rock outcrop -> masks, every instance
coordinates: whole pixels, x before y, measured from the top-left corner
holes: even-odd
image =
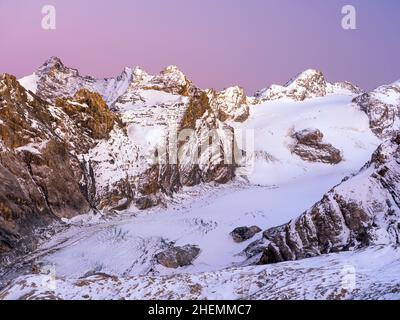
[[[224,122],[228,120],[238,122],[244,122],[249,116],[249,107],[246,95],[245,94],[243,88],[238,86],[234,86],[226,89],[220,92],[217,92],[213,90],[208,90],[208,95],[210,102],[211,107],[216,113],[219,120]]]
[[[234,229],[230,234],[235,242],[239,243],[247,240],[252,238],[254,235],[262,231],[258,226],[253,226],[249,227],[243,226],[245,227],[239,227]]]
[[[195,258],[199,255],[200,249],[196,246],[190,245],[186,245],[181,247],[177,246],[172,247],[161,252],[156,254],[155,257],[156,261],[163,266],[169,268],[175,268],[182,267],[190,265]]]
[[[101,96],[97,93],[93,93],[85,89],[81,89],[75,93],[73,99],[66,98],[62,99],[58,98],[54,105],[62,110],[83,130],[93,139],[101,139],[108,138],[111,131],[116,123],[117,121],[122,128],[122,123],[118,117],[118,116],[111,112]]]
[[[191,81],[186,78],[182,71],[176,66],[171,65],[162,70],[159,75],[153,76],[147,75],[146,81],[141,82],[139,87],[144,90],[155,90],[162,91],[173,94],[186,96],[189,95],[193,87]]]
[[[396,131],[400,130],[400,83],[396,82],[390,85],[386,85],[379,87],[371,92],[362,94],[353,99],[353,102],[357,104],[369,117],[370,125],[371,130],[379,137],[383,139],[387,138],[393,135]]]
[[[297,155],[302,159],[306,161],[313,162],[319,162],[331,164],[336,164],[343,160],[342,159],[341,152],[330,144],[322,142],[323,138],[322,132],[318,129],[308,128],[294,133],[290,136],[295,140],[295,143],[290,147],[292,152]]]

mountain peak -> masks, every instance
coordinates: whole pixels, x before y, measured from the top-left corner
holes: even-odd
[[[327,83],[322,72],[315,69],[308,69],[298,74],[295,78],[294,78],[287,82],[284,86],[276,85],[272,85],[268,88],[263,89],[255,93],[255,97],[261,101],[274,100],[284,98],[290,98],[294,100],[301,101],[309,98],[326,96]]]
[[[138,66],[136,66],[134,67],[132,72],[134,76],[138,77],[143,76],[147,76],[148,74],[147,72],[140,67]]]
[[[176,65],[170,65],[168,66],[161,71],[161,73],[180,73],[184,74],[183,73]]]
[[[171,78],[175,79],[176,81],[180,80],[178,81],[186,82],[186,77],[184,73],[175,65],[169,65],[160,72],[160,76]]]
[[[61,59],[55,56],[51,56],[50,58],[45,61],[39,69],[40,70],[48,69],[53,68],[59,69],[64,67],[64,65],[61,60]]]
[[[308,79],[313,79],[317,80],[318,79],[323,80],[324,83],[325,81],[324,76],[322,72],[318,70],[309,68],[311,69],[306,69],[306,70],[300,73],[294,78],[285,84],[286,87],[289,87],[291,84],[296,83],[300,81],[304,81]]]

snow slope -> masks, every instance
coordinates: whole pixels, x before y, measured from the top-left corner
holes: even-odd
[[[328,173],[343,177],[349,173],[361,167],[380,142],[373,134],[369,128],[368,117],[355,105],[351,103],[352,97],[347,95],[335,95],[322,98],[316,98],[300,102],[295,102],[290,99],[266,102],[262,104],[251,106],[249,119],[242,124],[232,124],[236,129],[249,130],[254,130],[254,152],[249,154],[248,166],[247,171],[250,182],[257,184],[273,184],[290,183],[303,177],[317,177]],[[294,141],[290,136],[292,132],[308,128],[318,128],[324,135],[324,140],[341,150],[344,161],[335,166],[319,163],[309,163],[292,154],[288,146]]]
[[[31,74],[33,75],[29,75],[22,78],[18,80],[21,85],[27,90],[29,90],[36,94],[37,90],[37,87],[38,77],[36,73]]]

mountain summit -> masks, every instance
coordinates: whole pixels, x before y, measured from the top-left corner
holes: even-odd
[[[358,94],[362,92],[358,87],[348,82],[331,83],[327,82],[322,72],[314,69],[309,69],[300,73],[294,78],[287,82],[284,86],[274,85],[263,89],[255,93],[255,98],[260,101],[266,101],[287,98],[297,101],[301,101],[317,97],[323,97],[329,94],[341,93],[353,95],[354,94]]]

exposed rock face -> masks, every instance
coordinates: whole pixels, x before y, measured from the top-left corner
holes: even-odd
[[[259,101],[264,102],[262,101],[274,100],[284,98],[290,98],[297,101],[302,101],[306,99],[325,96],[327,92],[327,83],[321,71],[310,69],[301,73],[296,77],[283,86],[273,85],[268,88],[259,91],[255,94],[255,98]]]
[[[181,173],[181,184],[190,186],[203,182],[215,181],[221,183],[225,183],[233,178],[237,163],[233,160],[233,129],[228,125],[222,122],[218,118],[218,110],[215,110],[211,107],[209,98],[206,93],[202,92],[192,97],[188,108],[183,118],[181,125],[181,129],[194,129],[193,134],[188,137],[188,141],[181,146],[179,151],[180,155],[179,169]]]
[[[369,116],[371,130],[380,138],[387,138],[393,135],[396,131],[400,129],[400,83],[397,82],[390,85],[381,86],[369,93],[365,93],[353,99],[353,102],[360,106],[360,108]]]
[[[120,180],[127,181],[133,186],[137,206],[143,209],[161,202],[164,194],[169,196],[184,186],[192,186],[202,182],[216,181],[224,184],[234,177],[235,162],[225,163],[225,151],[232,149],[232,138],[226,139],[225,135],[233,132],[232,128],[217,119],[217,112],[211,108],[209,98],[206,92],[195,88],[191,89],[188,96],[173,95],[169,93],[162,93],[161,98],[170,99],[171,104],[158,103],[149,106],[146,100],[149,94],[156,97],[160,96],[160,91],[152,89],[139,89],[132,86],[126,94],[117,101],[115,107],[121,115],[127,129],[129,137],[117,138],[113,133],[109,143],[105,143],[90,152],[89,158],[97,157],[97,154],[111,149],[111,163],[102,161],[94,164],[94,170],[99,182],[103,181],[96,189],[106,191],[115,189],[115,177],[111,177],[107,172],[125,172],[120,175]],[[142,141],[135,140],[135,133],[142,131],[154,133],[159,137],[158,142],[153,145],[143,145]],[[122,161],[119,156],[120,152],[131,154],[126,160]],[[108,187],[104,187],[103,174],[107,176]],[[181,139],[177,137],[180,133],[184,133]],[[148,129],[156,126],[154,132]],[[110,152],[102,157],[109,157]],[[102,202],[108,205],[110,201]],[[189,130],[186,138],[185,131]],[[124,143],[119,143],[122,138]],[[104,194],[100,197],[105,198]]]
[[[253,226],[249,227],[243,226],[245,227],[239,227],[234,229],[230,234],[235,242],[239,243],[247,240],[251,238],[256,234],[261,231],[263,231],[257,226]]]
[[[330,144],[324,143],[322,142],[323,136],[322,132],[317,129],[308,128],[294,133],[292,137],[296,142],[291,148],[292,152],[297,155],[301,158],[306,161],[315,162],[319,162],[331,164],[336,164],[342,161],[341,152]]]
[[[241,122],[245,121],[249,116],[249,108],[246,96],[243,89],[239,86],[236,86],[225,89],[223,92],[216,92],[213,90],[209,90],[208,95],[210,102],[211,108],[217,113],[219,121],[224,121],[228,120],[232,121]]]
[[[182,247],[172,247],[168,249],[156,254],[155,258],[157,262],[165,267],[170,268],[175,268],[182,267],[190,265],[195,258],[199,255],[200,251],[198,247],[191,245],[186,245]]]
[[[88,135],[94,139],[102,139],[107,138],[110,132],[114,127],[115,123],[119,122],[120,126],[122,124],[118,117],[109,110],[107,105],[99,94],[91,92],[85,89],[81,89],[76,92],[72,100],[58,98],[56,101],[56,107],[62,109],[81,129],[86,131]]]
[[[147,174],[140,179],[142,186],[138,188],[149,190],[161,190],[168,194],[174,192],[182,186],[192,186],[202,182],[216,181],[223,184],[233,178],[236,165],[233,161],[225,162],[225,152],[231,152],[233,139],[225,136],[234,133],[232,128],[218,119],[219,107],[227,105],[220,100],[220,106],[214,103],[214,95],[210,96],[207,92],[192,87],[185,98],[170,107],[160,105],[163,109],[163,116],[160,115],[160,123],[167,133],[177,129],[178,134],[189,129],[187,140],[181,140],[177,142],[178,150],[176,163],[157,164],[147,171],[152,174]],[[168,148],[159,156],[169,155],[174,152]],[[117,103],[118,107],[122,108],[122,104]],[[138,90],[138,94],[145,94]],[[179,115],[176,110],[180,110]]]
[[[49,105],[20,86],[15,77],[4,74],[0,76],[0,174],[2,178],[0,198],[0,241],[2,250],[0,254],[2,264],[9,258],[4,253],[10,252],[14,253],[31,249],[35,244],[36,238],[32,237],[36,227],[42,227],[60,217],[71,217],[77,214],[89,212],[90,207],[89,198],[85,187],[82,182],[86,174],[76,156],[71,153],[70,145],[60,137],[64,133],[54,130],[53,126],[57,122],[56,115]],[[79,128],[71,126],[70,132],[77,132]],[[67,118],[66,114],[59,112],[61,116]]]
[[[374,244],[400,244],[400,169],[399,165],[400,155],[400,135],[395,138],[381,145],[376,151],[369,162],[355,175],[345,180],[326,194],[320,201],[298,218],[284,225],[266,230],[263,234],[263,240],[250,244],[246,251],[249,256],[258,257],[258,262],[264,264],[306,258],[332,252],[345,251],[359,248]]]

